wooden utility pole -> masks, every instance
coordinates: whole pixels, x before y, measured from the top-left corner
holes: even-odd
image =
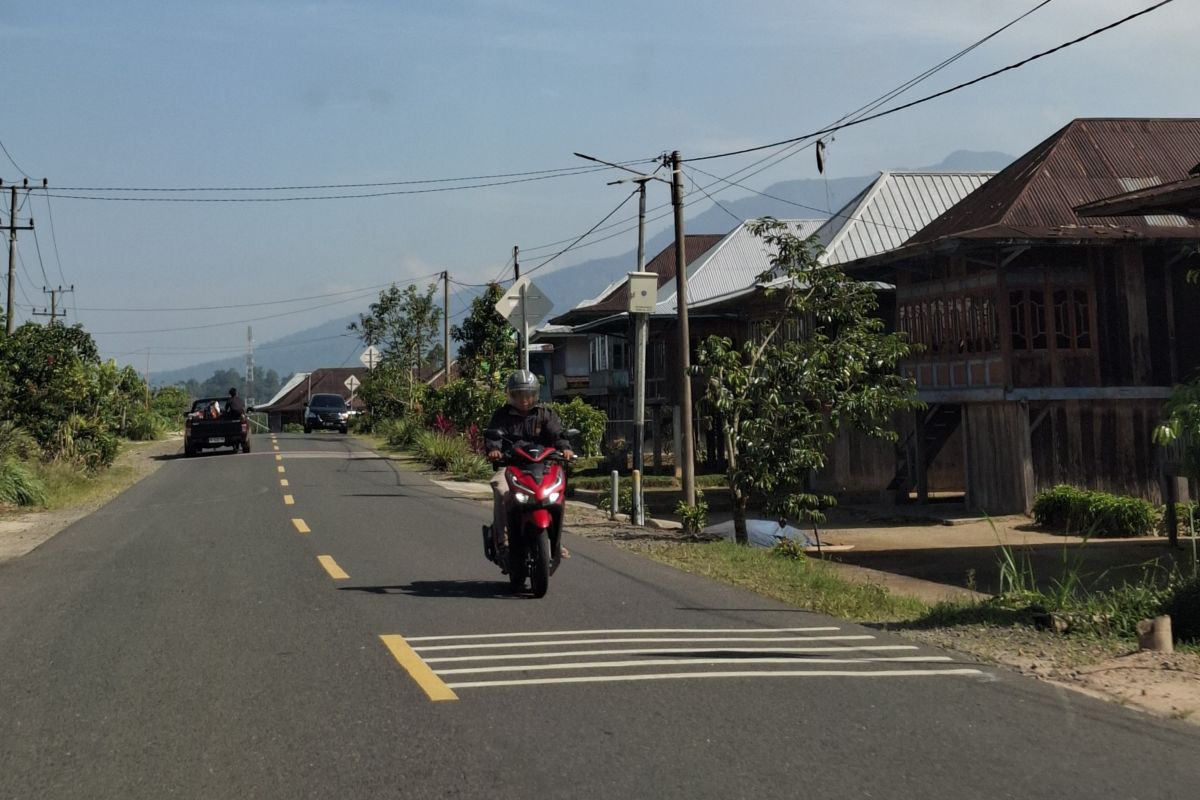
[[[443,271],[442,275],[443,281],[443,336],[444,358],[444,376],[443,387],[447,385],[450,381],[450,375],[449,370],[451,361],[449,351],[449,343],[450,339],[449,328],[450,307],[449,306],[449,282],[448,271]]]
[[[65,317],[67,312],[57,312],[57,295],[74,291],[73,285],[65,289],[61,285],[56,289],[48,289],[43,286],[43,293],[51,295],[51,305],[48,312],[44,310],[40,312],[35,310],[31,312],[35,316],[49,316],[51,321],[60,316]]]
[[[690,365],[690,342],[688,312],[688,304],[683,206],[682,160],[680,152],[676,150],[669,157],[672,169],[672,201],[674,208],[676,282],[677,293],[678,370],[680,413],[680,454],[681,480],[686,504],[695,507],[696,501],[694,470],[694,452],[692,422],[692,403]]]
[[[10,194],[10,208],[9,223],[6,227],[9,233],[7,296],[5,331],[7,335],[11,335],[15,327],[14,321],[15,307],[15,275],[17,230],[32,230],[34,226],[32,217],[28,226],[20,226],[16,224],[17,204],[17,185],[12,184]],[[24,182],[24,187],[28,193],[28,178]],[[47,182],[43,178],[43,189]]]

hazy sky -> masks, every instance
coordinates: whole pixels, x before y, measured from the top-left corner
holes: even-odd
[[[184,0],[6,0],[0,4],[1,143],[0,178],[48,178],[51,198],[35,192],[17,218],[35,217],[37,233],[20,233],[18,318],[48,303],[42,285],[75,284],[68,318],[92,330],[105,355],[144,368],[148,347],[160,370],[233,354],[244,348],[248,318],[259,342],[367,307],[364,289],[446,270],[466,284],[496,277],[518,243],[528,267],[597,223],[628,191],[605,183],[618,174],[602,172],[458,191],[393,194],[459,185],[447,183],[255,192],[82,192],[67,187],[147,189],[297,187],[435,180],[580,167],[573,150],[612,160],[647,159],[676,148],[688,158],[773,142],[819,129],[930,68],[1039,4],[1034,0],[779,0],[573,3],[538,0],[346,1]],[[883,169],[937,163],[954,149],[993,150],[1018,155],[1077,116],[1200,116],[1198,0],[1176,0],[1159,10],[1067,50],[942,99],[840,132],[827,146],[827,177],[865,175]],[[905,102],[989,72],[1153,5],[1153,0],[1054,0],[900,98]],[[752,189],[817,174],[810,150],[745,180]],[[630,250],[637,240],[632,232],[560,257],[557,267]],[[282,198],[389,193],[385,196],[278,202],[160,202],[170,199]],[[114,310],[263,303],[334,294],[331,298],[215,311]],[[727,176],[768,153],[695,163],[707,172]],[[650,205],[668,201],[666,186],[652,185]],[[150,202],[68,198],[63,195],[154,199]],[[711,207],[697,192],[689,215]],[[229,323],[190,331],[162,329]],[[717,198],[746,195],[733,187]],[[632,202],[613,221],[636,211]]]

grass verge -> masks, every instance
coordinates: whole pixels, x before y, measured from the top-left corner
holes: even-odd
[[[892,594],[884,587],[850,581],[841,577],[825,563],[811,559],[794,560],[775,556],[769,550],[746,547],[729,542],[669,544],[651,542],[636,548],[651,558],[686,571],[747,589],[798,607],[847,619],[865,622],[893,622],[914,620],[928,613],[929,606],[917,598]]]

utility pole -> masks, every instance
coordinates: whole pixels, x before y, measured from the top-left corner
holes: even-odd
[[[32,311],[33,316],[49,316],[52,321],[59,316],[66,317],[66,312],[57,312],[57,295],[69,292],[73,292],[74,288],[72,284],[67,290],[60,285],[57,289],[48,289],[43,286],[43,293],[51,295],[51,305],[48,312],[44,310],[42,312]]]
[[[528,366],[524,323],[517,333],[518,361],[520,369],[528,370]],[[514,268],[514,281],[519,280],[520,276],[519,249],[519,245],[513,245],[512,255]],[[522,314],[524,314],[524,296],[522,293]]]
[[[10,208],[9,223],[6,227],[9,232],[7,299],[5,331],[7,336],[14,332],[15,297],[15,275],[17,230],[34,230],[32,217],[28,226],[19,226],[16,219],[17,209],[17,185],[13,184],[10,188]],[[28,194],[28,177],[22,183]],[[43,179],[41,188],[46,188],[47,181]],[[0,186],[4,181],[0,180]]]
[[[255,381],[254,350],[252,330],[252,326],[247,326],[247,347],[246,370],[246,386],[244,403],[248,405],[253,405],[255,398]]]
[[[449,282],[448,271],[443,271],[442,275],[443,281],[443,336],[444,358],[444,375],[443,388],[450,382],[450,375],[449,371],[450,365],[449,342],[450,342],[449,325],[450,310],[449,309]]]
[[[690,346],[684,224],[683,207],[682,160],[680,152],[676,150],[669,155],[672,171],[672,201],[674,210],[677,301],[680,419],[680,453],[681,479],[686,503],[690,506],[695,506],[696,500],[694,473],[694,460],[690,363]]]

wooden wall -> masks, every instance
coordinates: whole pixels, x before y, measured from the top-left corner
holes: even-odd
[[[993,515],[1027,513],[1032,509],[1034,479],[1030,454],[1029,419],[1024,405],[1016,402],[969,403],[963,407],[962,430],[967,489],[966,502],[969,508]]]
[[[1151,433],[1161,414],[1161,400],[1093,400],[1089,401],[1060,401],[1029,404],[1031,448],[1035,491],[1041,491],[1061,483],[1119,494],[1142,497],[1156,503],[1161,502],[1161,491]]]
[[[816,492],[833,494],[851,502],[856,501],[882,502],[891,500],[891,494],[885,490],[895,474],[896,466],[895,446],[892,442],[868,436],[857,431],[843,427],[830,451],[826,467],[815,476],[813,485]]]

